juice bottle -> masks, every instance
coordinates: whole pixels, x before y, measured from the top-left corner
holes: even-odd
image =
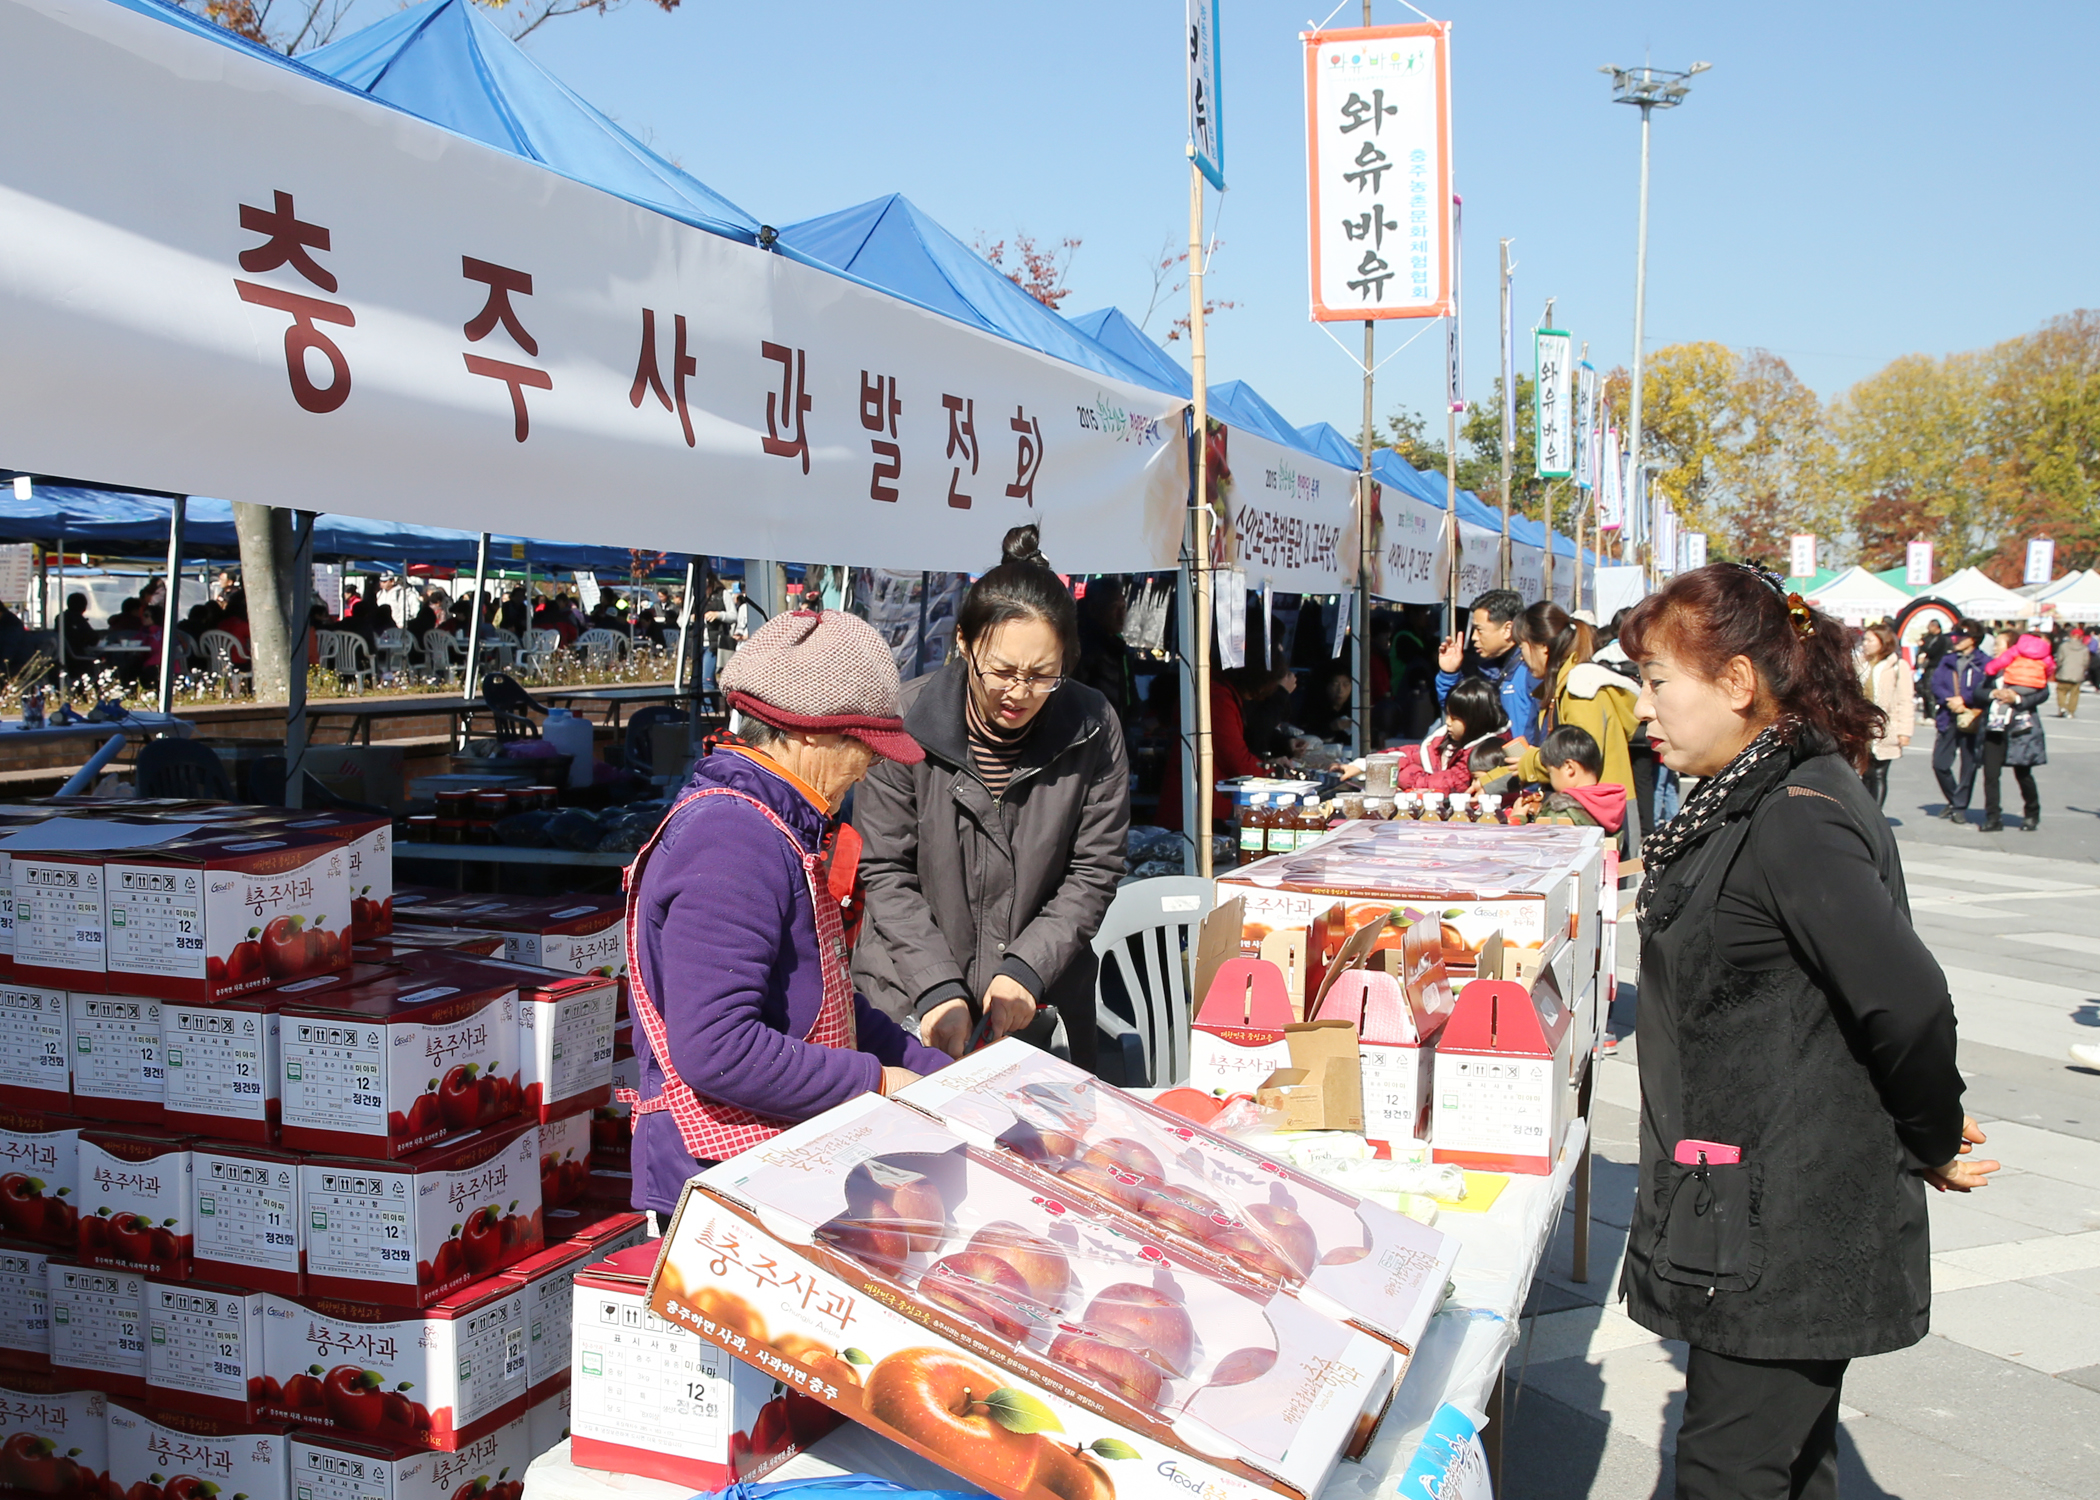
[[[1274,808],[1268,825],[1266,847],[1269,854],[1287,854],[1295,851],[1299,842],[1298,823],[1295,811],[1295,799],[1286,794],[1274,798]]]
[[[1264,857],[1269,816],[1267,809],[1267,796],[1256,795],[1250,798],[1241,817],[1239,837],[1239,864],[1249,864]]]
[[[1305,795],[1301,800],[1298,827],[1297,844],[1301,849],[1327,832],[1327,820],[1320,810],[1320,799],[1314,795]]]

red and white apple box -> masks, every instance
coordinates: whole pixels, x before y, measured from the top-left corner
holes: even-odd
[[[638,1057],[630,1047],[623,1047],[616,1043],[611,1078],[614,1101],[595,1108],[592,1113],[592,1164],[614,1170],[628,1171],[631,1162],[632,1128],[631,1107],[616,1098],[622,1089],[640,1092],[640,1066]]]
[[[300,1217],[305,1237],[308,1293],[418,1307],[427,1306],[538,1251],[543,1244],[535,1129],[513,1124],[395,1161],[330,1158],[309,1159],[300,1168]]]
[[[284,1425],[171,1410],[150,1401],[114,1399],[107,1405],[109,1481],[117,1493],[157,1492],[166,1500],[211,1500],[218,1495],[245,1496],[250,1500],[289,1500],[289,1435]]]
[[[625,1207],[610,1211],[590,1206],[561,1226],[565,1232],[562,1239],[588,1248],[596,1259],[607,1258],[638,1245],[648,1244],[655,1248],[660,1242],[649,1231],[648,1215]],[[557,1242],[551,1231],[547,1238],[550,1245]]]
[[[1397,959],[1402,971],[1397,975],[1385,968],[1347,970],[1335,977],[1319,1007],[1316,1019],[1343,1019],[1357,1026],[1366,1137],[1383,1157],[1396,1142],[1427,1142],[1432,1113],[1435,1038],[1451,1014],[1451,997],[1442,959],[1438,923],[1420,920],[1407,927],[1396,950],[1373,956]]]
[[[85,1122],[67,1115],[14,1107],[0,1107],[0,1235],[19,1243],[32,1244],[70,1254],[77,1243],[78,1180],[78,1136]]]
[[[571,1437],[572,1393],[567,1368],[561,1372],[559,1384],[547,1387],[544,1394],[536,1391],[534,1401],[527,1414],[529,1452],[535,1459]]]
[[[1357,1327],[1411,1356],[1440,1301],[1458,1248],[1451,1238],[1378,1204],[1364,1201],[1110,1085],[1047,1053],[1012,1040],[984,1049],[900,1092],[896,1099],[933,1117],[976,1146],[999,1146],[1032,1171],[1047,1189],[1120,1217],[1139,1232],[1163,1237],[1258,1285],[1281,1286],[1318,1311]]]
[[[413,1445],[354,1439],[300,1429],[292,1437],[292,1500],[468,1500],[523,1500],[523,1476],[530,1461],[528,1422],[522,1415],[455,1451],[429,1451]]]
[[[446,1303],[420,1310],[343,1298],[266,1299],[263,1309],[266,1407],[274,1415],[313,1429],[354,1437],[454,1449],[525,1413],[529,1391],[522,1287],[505,1277],[477,1282]]]
[[[486,971],[494,980],[507,976],[518,988],[521,1033],[520,1076],[524,1091],[522,1107],[529,1116],[544,1121],[587,1112],[612,1100],[613,1031],[618,981],[603,976],[575,974],[496,957],[476,957],[455,952],[410,954],[399,962],[408,975],[418,974],[432,963]]]
[[[516,1115],[521,1103],[516,977],[431,956],[413,970],[390,966],[359,982],[321,990],[286,1005],[283,1011],[282,1142],[287,1148],[395,1159]]]
[[[350,930],[356,942],[384,936],[392,931],[394,825],[391,817],[340,810],[300,813],[284,825],[291,830],[326,829],[343,840],[350,902]]]
[[[48,1262],[52,1368],[55,1375],[81,1385],[91,1385],[114,1394],[145,1395],[147,1362],[144,1313],[146,1278],[139,1273],[87,1266],[54,1258]]]
[[[104,868],[108,917],[108,989],[176,1000],[207,1002],[348,968],[350,961],[347,861],[342,839],[327,831],[213,829],[108,858]]]
[[[103,853],[98,849],[70,852],[60,849],[15,852],[11,858],[15,949],[11,975],[18,983],[49,988],[100,990],[107,988],[106,919]]]
[[[396,904],[396,922],[401,927],[502,935],[504,959],[579,974],[622,975],[627,969],[625,907],[623,897],[586,895],[539,897],[460,893],[421,898],[412,905]]]
[[[1190,1088],[1225,1094],[1251,1093],[1276,1070],[1292,1066],[1285,1030],[1295,1019],[1284,973],[1274,964],[1256,957],[1227,959],[1216,972],[1195,1017],[1190,1040]]]
[[[8,1109],[65,1112],[72,1108],[68,994],[65,990],[26,986],[10,982],[0,986],[0,1106]]]
[[[503,946],[501,935],[456,933],[437,929],[419,929],[402,927],[383,935],[359,941],[354,946],[354,956],[360,962],[397,963],[411,954],[433,951],[500,957]]]
[[[51,1326],[49,1312],[49,1251],[29,1247],[0,1246],[0,1370],[48,1371],[50,1367]]]
[[[743,1334],[747,1359],[830,1400],[862,1390],[867,1411],[953,1463],[952,1408],[929,1398],[919,1341],[991,1361],[1006,1384],[1114,1424],[1114,1439],[1144,1452],[1175,1453],[1286,1494],[1316,1494],[1350,1446],[1368,1441],[1396,1382],[1391,1349],[1272,1288],[1257,1288],[1119,1218],[1104,1218],[1052,1191],[996,1150],[972,1147],[937,1122],[874,1095],[845,1104],[693,1179],[661,1257],[651,1304],[666,1317],[687,1311]],[[1043,1486],[1067,1456],[1033,1448]]]
[[[266,1144],[275,1142],[280,1124],[281,1010],[284,1000],[279,992],[268,991],[211,1004],[161,1003],[162,1048],[165,1073],[164,1119],[170,1127],[224,1139]]]
[[[78,1252],[82,1263],[137,1272],[170,1280],[186,1280],[191,1274],[193,1249],[191,1137],[154,1126],[121,1130],[83,1129],[79,1138],[80,1190]]]
[[[1439,1040],[1435,1069],[1436,1105],[1432,1159],[1488,1171],[1542,1175],[1552,1172],[1572,1106],[1567,1080],[1573,1032],[1572,1018],[1547,968],[1530,987],[1513,981],[1475,980],[1460,990],[1455,1011]]]
[[[267,1147],[196,1141],[192,1148],[193,1273],[201,1280],[233,1284],[295,1297],[305,1292],[304,1239],[299,1210],[300,1155]]]
[[[148,1279],[145,1295],[148,1399],[163,1407],[235,1423],[253,1421],[259,1414],[266,1368],[263,1342],[262,1293],[237,1287]]]
[[[566,1208],[583,1200],[591,1177],[590,1154],[591,1118],[587,1115],[573,1115],[536,1126],[541,1180],[541,1199],[543,1208],[549,1211]]]
[[[122,1494],[107,1490],[107,1397],[100,1389],[78,1389],[54,1375],[14,1370],[0,1375],[0,1450],[9,1454],[7,1482],[17,1492],[51,1495],[81,1496],[83,1500],[99,1500],[104,1494]]]
[[[543,1389],[555,1381],[567,1382],[570,1367],[572,1290],[576,1274],[597,1258],[587,1245],[565,1242],[549,1245],[537,1254],[506,1269],[503,1274],[523,1288],[527,1340],[528,1378],[537,1401]]]
[[[155,1124],[165,1119],[165,1071],[162,1049],[161,1001],[143,997],[74,990],[70,995],[68,1009],[75,1111],[92,1118]]]
[[[654,1248],[636,1247],[579,1273],[574,1289],[570,1424],[572,1461],[581,1467],[636,1474],[709,1492],[762,1475],[838,1425],[834,1412],[695,1333],[658,1316],[647,1304]]]

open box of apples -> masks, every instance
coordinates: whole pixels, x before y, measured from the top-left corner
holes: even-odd
[[[692,1180],[652,1285],[652,1308],[1011,1500],[1112,1500],[1119,1488],[1141,1492],[1178,1471],[1300,1496],[1317,1492],[1345,1451],[1367,1443],[1396,1380],[1391,1349],[1278,1291],[1227,1275],[1126,1221],[1104,1217],[1043,1186],[999,1152],[971,1146],[933,1120],[874,1096],[850,1102]]]
[[[1354,1197],[1099,1080],[1074,1066],[1014,1039],[985,1049],[902,1090],[896,1097],[978,1146],[999,1148],[1044,1191],[1056,1192],[1201,1257],[1221,1273],[1289,1291],[1307,1306],[1368,1332],[1399,1350],[1403,1369],[1442,1297],[1456,1253],[1455,1241],[1396,1212]]]

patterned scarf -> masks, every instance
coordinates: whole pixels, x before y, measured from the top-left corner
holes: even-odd
[[[1675,815],[1642,841],[1643,878],[1636,905],[1637,920],[1643,935],[1674,914],[1683,897],[1658,915],[1654,904],[1663,885],[1663,872],[1725,822],[1754,808],[1773,783],[1792,769],[1793,740],[1799,725],[1784,717],[1763,729],[1721,772],[1700,782]]]

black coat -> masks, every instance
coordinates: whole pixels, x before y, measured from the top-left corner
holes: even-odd
[[[1958,1151],[1962,1121],[1953,1010],[1943,974],[1910,925],[1900,861],[1888,824],[1852,768],[1834,753],[1767,761],[1739,789],[1743,808],[1664,868],[1643,929],[1637,1036],[1642,1086],[1641,1177],[1622,1281],[1630,1317],[1653,1332],[1734,1358],[1842,1360],[1915,1344],[1928,1330],[1931,1285],[1923,1166],[1947,1163]],[[1741,1148],[1742,1164],[1704,1170],[1672,1160],[1686,1139]]]

